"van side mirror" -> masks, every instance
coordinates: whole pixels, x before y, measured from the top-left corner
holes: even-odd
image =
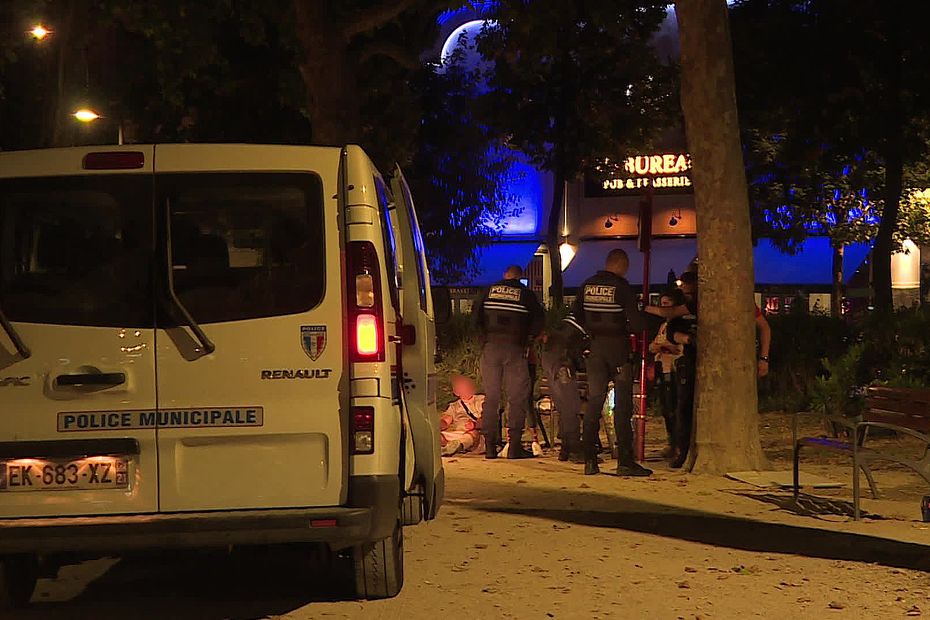
[[[433,287],[431,290],[433,304],[434,318],[436,325],[443,325],[447,324],[451,321],[452,311],[452,304],[450,290],[446,287]]]

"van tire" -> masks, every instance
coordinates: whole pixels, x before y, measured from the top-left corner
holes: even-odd
[[[417,494],[408,495],[404,497],[401,508],[401,518],[403,526],[417,525],[422,521],[424,512],[423,491],[422,485],[418,485],[417,490]]]
[[[29,602],[34,592],[38,578],[38,561],[34,555],[23,554],[21,555],[11,555],[0,558],[0,610],[8,610],[25,607]]]
[[[356,590],[357,597],[361,599],[381,599],[394,597],[402,590],[404,573],[403,551],[403,529],[399,521],[391,536],[379,541],[364,543],[353,548],[353,555]]]

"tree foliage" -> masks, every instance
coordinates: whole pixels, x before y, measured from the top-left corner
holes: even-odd
[[[751,166],[762,173],[752,175],[757,224],[764,224],[766,212],[798,213],[793,228],[761,226],[789,247],[803,236],[809,221],[837,219],[837,226],[824,228],[838,240],[876,239],[874,265],[877,303],[890,305],[890,257],[899,228],[899,205],[913,171],[930,153],[927,130],[930,117],[930,87],[926,79],[930,47],[923,25],[930,9],[924,2],[871,0],[850,3],[827,0],[741,0],[731,9],[741,120],[748,136],[745,141]],[[867,216],[865,228],[842,218],[844,211],[867,208],[881,216],[877,222]],[[854,195],[871,201],[868,205]]]
[[[127,138],[145,142],[177,140],[295,142],[309,138],[309,125],[302,111],[303,89],[297,67],[298,52],[289,3],[254,0],[211,2],[176,0],[168,2],[128,2],[120,0],[64,0],[53,2],[15,1],[33,7],[19,12],[39,17],[52,28],[51,36],[40,44],[26,40],[13,60],[0,68],[0,83],[6,85],[9,124],[24,130],[0,136],[2,149],[113,141],[117,119],[127,126]],[[80,132],[68,115],[79,105],[89,105],[109,119]],[[23,27],[24,17],[9,26],[15,32]],[[34,106],[22,105],[32,99],[41,103]]]
[[[397,162],[409,168],[431,261],[439,281],[459,281],[475,271],[478,251],[497,235],[502,212],[514,201],[506,192],[508,153],[472,112],[477,77],[462,67],[440,70],[424,61],[438,36],[436,14],[456,3],[438,0],[367,1],[355,0],[164,0],[157,2],[131,2],[127,0],[5,0],[0,3],[0,113],[4,119],[0,150],[115,142],[117,120],[123,124],[128,142],[246,142],[265,143],[360,142],[385,173]],[[80,105],[88,105],[107,117],[94,125],[80,128],[68,115]],[[52,29],[52,36],[39,44],[26,31],[40,20]],[[346,82],[335,80],[327,71],[352,78]]]
[[[499,139],[475,115],[475,104],[481,93],[482,78],[479,68],[468,66],[464,61],[464,48],[460,47],[443,64],[428,67],[419,83],[423,113],[416,151],[408,178],[415,187],[418,204],[429,206],[420,210],[420,224],[424,234],[434,280],[444,284],[465,281],[476,273],[481,250],[497,238],[505,214],[517,201],[510,191],[512,155]]]
[[[553,173],[554,192],[547,229],[547,241],[553,269],[553,296],[561,301],[561,271],[557,252],[559,215],[565,181],[574,179],[586,166],[643,147],[658,128],[666,128],[675,116],[673,68],[661,64],[649,42],[666,15],[665,2],[627,0],[622,2],[567,0],[502,0],[493,8],[491,18],[478,40],[479,49],[492,65],[483,112],[486,121],[540,168]]]

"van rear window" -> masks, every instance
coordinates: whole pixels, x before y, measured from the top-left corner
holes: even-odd
[[[172,274],[176,294],[197,322],[207,324],[306,312],[321,303],[325,290],[325,261],[322,183],[317,175],[306,173],[202,173],[193,174],[120,174],[0,180],[0,303],[11,322],[108,327],[145,327],[168,326],[172,320],[155,310],[171,306],[165,302],[166,260],[165,242],[170,212]]]
[[[321,180],[316,175],[304,173],[214,173],[208,174],[156,174],[156,183],[170,210],[173,279],[176,293],[196,322],[203,324],[233,321],[305,312],[320,304],[325,290],[325,246]]]
[[[0,303],[11,321],[48,324],[132,327],[149,327],[153,326],[152,277],[153,271],[152,176],[119,174],[45,178],[0,180]]]

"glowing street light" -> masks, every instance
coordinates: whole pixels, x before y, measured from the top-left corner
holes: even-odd
[[[29,30],[29,34],[37,41],[42,41],[46,39],[51,33],[51,32],[48,28],[41,24],[36,24]]]
[[[92,110],[87,108],[83,108],[74,112],[72,116],[79,121],[85,123],[89,123],[97,120],[101,118],[99,114]]]
[[[82,108],[75,111],[71,116],[82,123],[89,124],[98,120],[106,118],[89,108]],[[123,132],[123,125],[121,121],[117,123],[118,139],[117,144],[122,146],[124,141]]]
[[[566,270],[575,256],[576,252],[576,248],[565,239],[559,246],[560,262],[562,271]]]

